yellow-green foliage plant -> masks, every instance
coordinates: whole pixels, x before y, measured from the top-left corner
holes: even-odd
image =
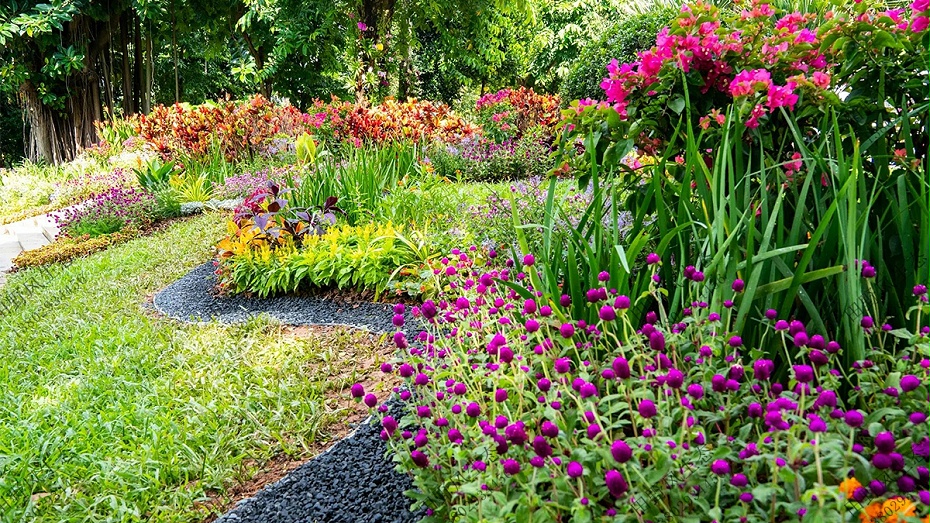
[[[232,293],[249,292],[262,297],[295,291],[306,288],[355,288],[361,290],[375,290],[378,295],[386,288],[392,272],[409,261],[410,252],[396,237],[403,231],[390,223],[382,224],[370,223],[357,226],[339,225],[329,228],[321,235],[310,235],[304,238],[299,249],[287,238],[273,245],[262,240],[254,226],[237,227],[230,225],[231,234],[218,245],[220,256],[219,274],[221,286]]]

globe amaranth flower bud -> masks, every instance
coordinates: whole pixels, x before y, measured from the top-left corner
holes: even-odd
[[[919,387],[921,383],[919,378],[914,375],[905,375],[900,379],[900,384],[902,391],[907,392],[913,391]]]
[[[428,457],[424,453],[419,450],[413,450],[410,455],[412,460],[417,467],[424,468],[429,465],[429,461]]]
[[[807,365],[794,365],[793,368],[796,380],[801,383],[808,383],[814,380],[814,372],[813,368]]]
[[[546,420],[541,424],[540,428],[540,432],[545,436],[549,438],[553,438],[557,437],[559,433],[559,429],[557,425],[548,420]]]
[[[354,398],[361,398],[365,395],[365,391],[363,385],[356,383],[351,386],[351,396]]]
[[[657,411],[655,403],[648,399],[644,399],[639,403],[638,410],[639,414],[645,418],[649,418],[654,417],[657,413]]]
[[[582,465],[576,461],[572,461],[566,466],[566,471],[569,477],[574,478],[578,478],[583,474],[584,470]]]
[[[895,449],[895,440],[894,435],[890,432],[879,432],[875,437],[875,443],[876,447],[880,453],[892,453]]]
[[[711,466],[711,470],[714,474],[719,475],[724,475],[730,473],[730,468],[728,463],[724,460],[715,460]]]
[[[628,485],[620,472],[612,469],[605,472],[605,482],[609,493],[615,498],[621,498],[628,490]]]
[[[623,440],[617,440],[612,443],[610,450],[612,457],[619,463],[625,463],[631,459],[632,455],[632,449]]]

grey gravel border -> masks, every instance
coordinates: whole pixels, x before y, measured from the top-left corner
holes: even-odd
[[[377,333],[391,332],[396,328],[390,323],[393,315],[391,305],[365,302],[349,303],[339,303],[316,296],[279,296],[267,298],[246,297],[241,295],[229,296],[216,296],[213,291],[216,281],[212,261],[199,266],[155,295],[153,301],[154,309],[166,317],[189,323],[207,323],[214,321],[227,324],[244,322],[254,317],[265,314],[289,325],[347,326]],[[412,320],[408,310],[408,322]]]
[[[241,500],[234,508],[219,518],[217,523],[413,523],[422,518],[423,514],[410,512],[411,501],[402,494],[413,487],[408,477],[395,471],[393,463],[385,456],[387,444],[379,438],[380,427],[370,416],[349,436],[341,440],[326,451],[292,471],[281,480],[264,488],[252,497]],[[394,416],[401,416],[403,404],[395,399],[387,402]]]

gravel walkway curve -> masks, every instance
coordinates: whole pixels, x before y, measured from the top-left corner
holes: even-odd
[[[185,322],[206,322],[214,319],[222,323],[238,323],[263,313],[267,314],[288,325],[344,325],[376,332],[393,332],[391,305],[386,304],[364,303],[339,303],[316,296],[281,296],[266,298],[245,297],[240,295],[216,297],[212,290],[216,283],[212,261],[198,267],[154,296],[153,303],[155,309],[163,315]],[[408,310],[408,322],[412,320]]]
[[[366,423],[360,425],[354,434],[342,440],[329,450],[296,469],[280,481],[267,487],[251,498],[242,501],[232,510],[218,519],[216,523],[414,523],[423,516],[409,511],[411,501],[402,494],[413,487],[408,477],[395,472],[393,463],[385,458],[386,444],[379,438],[380,428],[376,423]],[[400,408],[395,402],[391,409]]]

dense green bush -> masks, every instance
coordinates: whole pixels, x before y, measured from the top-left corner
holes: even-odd
[[[607,75],[606,65],[614,58],[621,62],[630,62],[636,59],[636,53],[651,48],[655,43],[657,33],[675,17],[677,10],[670,7],[657,7],[643,14],[622,19],[603,33],[599,39],[590,42],[582,51],[575,62],[569,75],[562,84],[560,91],[561,98],[567,103],[573,100],[587,98],[602,99],[604,94],[599,84]]]

